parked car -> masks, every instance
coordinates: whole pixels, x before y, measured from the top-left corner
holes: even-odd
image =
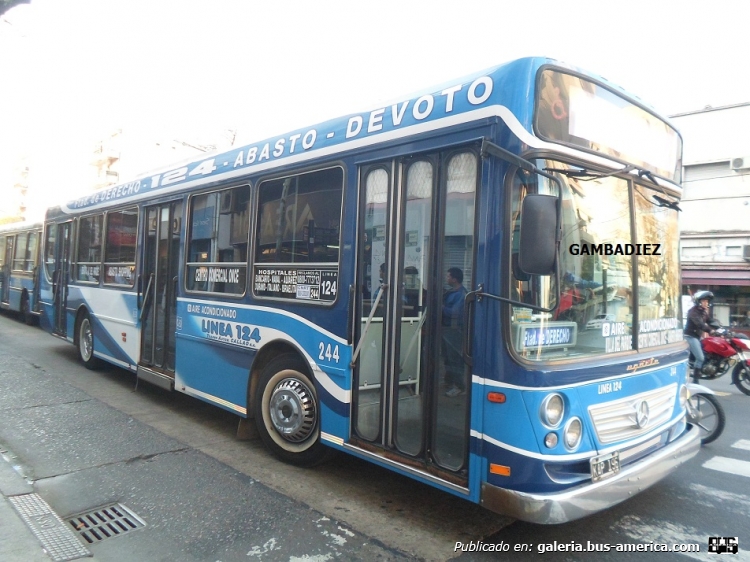
[[[600,329],[603,323],[608,322],[615,322],[615,315],[610,313],[604,314],[603,312],[602,314],[598,314],[591,320],[586,324],[586,329]]]

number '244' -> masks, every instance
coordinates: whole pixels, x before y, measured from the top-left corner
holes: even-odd
[[[322,361],[325,360],[330,361],[334,361],[338,363],[340,359],[339,352],[339,346],[337,345],[326,344],[323,342],[319,342],[319,354],[318,359]]]

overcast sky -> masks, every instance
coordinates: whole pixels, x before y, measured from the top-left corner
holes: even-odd
[[[237,130],[240,143],[256,141],[340,115],[370,109],[387,101],[524,55],[545,55],[597,73],[625,88],[665,115],[750,101],[747,74],[747,23],[750,19],[750,3],[718,0],[706,3],[657,0],[617,2],[562,0],[510,1],[376,0],[360,1],[143,0],[32,0],[31,5],[16,7],[0,18],[0,201],[12,164],[25,153],[35,181],[50,185],[50,194],[67,200],[76,192],[75,163],[90,161],[94,143],[117,129],[148,131],[157,136],[197,140],[227,128]]]

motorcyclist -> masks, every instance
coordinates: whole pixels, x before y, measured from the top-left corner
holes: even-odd
[[[684,331],[684,337],[688,344],[691,352],[695,359],[694,363],[693,378],[693,382],[697,383],[700,376],[701,370],[705,359],[700,340],[704,337],[706,333],[712,333],[712,328],[708,323],[711,319],[709,308],[710,304],[714,297],[713,293],[709,291],[699,291],[693,297],[695,304],[688,312],[686,325]]]

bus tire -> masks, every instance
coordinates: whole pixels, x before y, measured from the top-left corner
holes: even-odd
[[[260,436],[264,443],[275,456],[288,463],[303,467],[309,467],[324,462],[332,450],[320,442],[320,409],[313,381],[304,362],[295,354],[284,354],[272,360],[261,372],[255,396],[255,417]]]
[[[94,338],[93,327],[88,313],[84,312],[79,319],[76,332],[76,336],[78,354],[81,361],[86,368],[91,370],[95,370],[101,367],[101,360],[95,357],[94,352]]]
[[[35,317],[30,311],[28,295],[25,294],[22,298],[21,305],[21,314],[25,324],[31,326],[35,324]]]

